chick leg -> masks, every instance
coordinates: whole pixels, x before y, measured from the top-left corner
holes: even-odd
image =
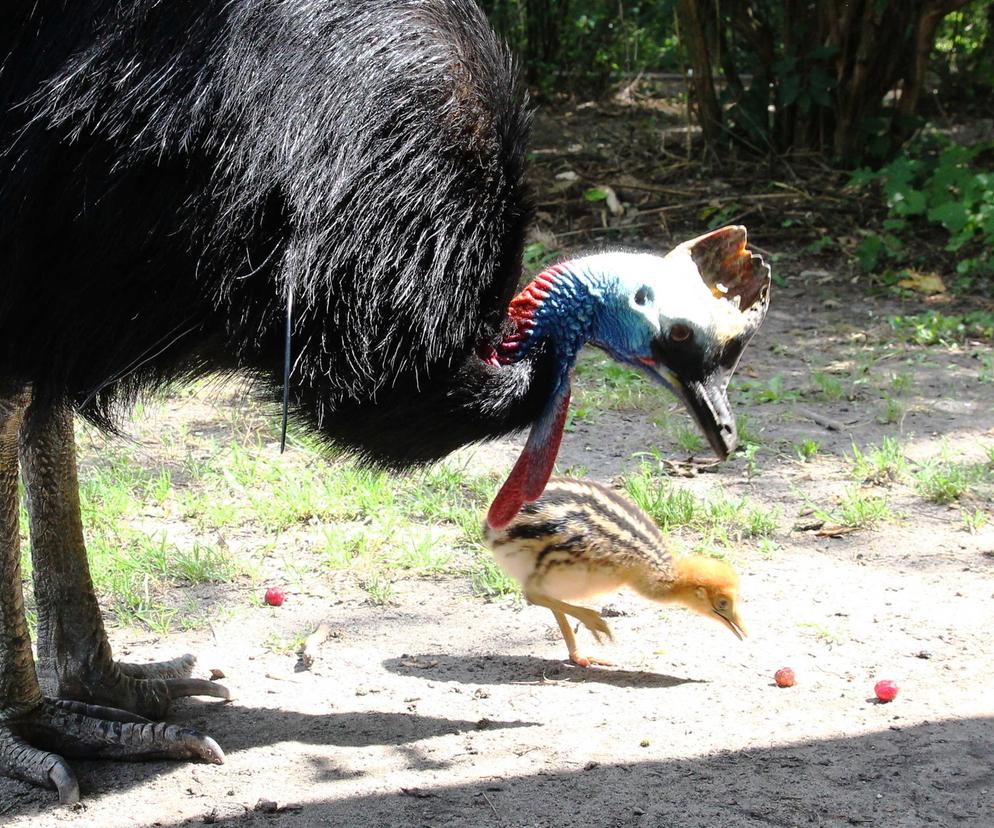
[[[154,723],[124,711],[44,698],[37,679],[25,615],[21,585],[17,475],[18,469],[17,449],[21,419],[28,400],[25,392],[8,390],[0,396],[0,773],[57,790],[63,803],[74,803],[80,796],[74,773],[59,753],[74,756],[128,758],[200,758],[220,764],[225,757],[214,741],[189,729]]]
[[[38,615],[37,642],[39,679],[47,695],[124,709],[157,719],[164,714],[171,700],[182,696],[203,695],[228,698],[228,691],[217,683],[188,677],[195,660],[189,655],[170,661],[145,665],[118,663],[112,657],[89,572],[80,513],[72,412],[64,407],[35,410],[33,405],[27,412],[21,433],[21,462],[30,521],[31,544]]]
[[[574,633],[566,617],[563,613],[556,610],[552,610],[554,616],[568,648],[570,659],[572,662],[582,667],[587,667],[591,665],[613,666],[613,662],[592,656],[587,656],[579,652],[579,650]]]
[[[565,617],[567,614],[573,616],[591,632],[598,643],[602,643],[601,634],[613,641],[612,634],[607,624],[599,613],[587,608],[569,604],[532,589],[525,589],[525,597],[530,603],[548,608],[553,612],[569,650],[571,661],[585,667],[595,663],[611,667],[610,662],[586,656],[579,653],[574,634]]]

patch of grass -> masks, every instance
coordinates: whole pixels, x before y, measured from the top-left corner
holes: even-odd
[[[893,330],[904,340],[918,345],[947,347],[959,344],[970,338],[988,340],[994,339],[994,313],[983,311],[975,311],[960,315],[945,315],[937,311],[930,310],[918,314],[892,317],[888,320]]]
[[[108,525],[91,530],[88,540],[90,568],[95,587],[105,607],[123,624],[146,627],[160,634],[170,631],[177,609],[169,605],[168,590],[174,585],[227,582],[239,571],[225,551],[197,543],[181,548],[169,543],[165,534],[152,538],[141,532],[126,529],[116,530]]]
[[[587,349],[582,352],[575,369],[576,378],[573,409],[584,412],[583,417],[590,417],[598,410],[616,410],[637,409],[644,404],[648,386],[645,377],[638,371],[620,364],[597,350]]]
[[[883,396],[884,402],[884,409],[878,414],[876,418],[879,423],[887,425],[896,424],[900,424],[903,420],[906,413],[906,406],[901,402],[885,392]]]
[[[678,446],[683,450],[691,454],[697,454],[704,446],[704,439],[696,425],[681,422],[677,427],[675,437]]]
[[[756,546],[756,550],[762,559],[766,560],[770,560],[774,559],[776,555],[782,549],[781,545],[774,540],[768,537],[762,537],[757,540]]]
[[[913,376],[910,372],[892,373],[890,380],[890,386],[893,393],[898,395],[906,393],[913,387]]]
[[[826,521],[846,527],[863,529],[874,527],[893,518],[893,512],[883,497],[865,494],[858,486],[852,486],[847,488],[841,497],[837,507],[830,511],[816,510],[816,514]]]
[[[989,517],[987,513],[981,509],[977,508],[972,510],[966,509],[961,510],[961,517],[965,530],[972,534],[977,534],[989,523]]]
[[[979,382],[987,384],[994,383],[994,355],[988,354],[981,354],[979,357],[981,365],[978,375]]]
[[[845,394],[842,381],[828,374],[820,372],[813,372],[812,378],[817,386],[821,397],[829,401],[835,402],[841,400]]]
[[[625,479],[626,490],[640,508],[647,512],[664,532],[685,528],[695,531],[706,546],[726,547],[744,539],[768,538],[776,532],[778,525],[778,513],[754,504],[744,497],[740,498],[730,497],[722,491],[717,491],[704,498],[699,498],[688,490],[674,485],[670,480],[655,476],[646,465],[641,470]]]
[[[989,464],[981,463],[957,463],[947,459],[939,459],[924,464],[915,474],[915,488],[919,495],[931,502],[942,504],[949,504],[976,493],[979,489],[992,481],[992,474]]]
[[[796,390],[785,388],[783,377],[777,374],[764,383],[756,382],[744,382],[740,387],[742,393],[748,394],[751,400],[756,404],[769,403],[775,403],[798,400],[801,394]]]
[[[807,462],[811,460],[817,455],[821,447],[821,442],[811,439],[804,439],[801,443],[794,445],[794,453],[801,462]]]
[[[900,443],[894,438],[884,437],[879,447],[870,445],[862,452],[855,443],[852,443],[853,460],[852,467],[852,475],[856,480],[864,483],[879,484],[897,482],[907,477],[909,470],[909,464]]]
[[[376,573],[365,577],[360,580],[360,586],[366,591],[369,603],[378,606],[383,606],[393,603],[395,596],[395,591],[390,580],[382,575]]]

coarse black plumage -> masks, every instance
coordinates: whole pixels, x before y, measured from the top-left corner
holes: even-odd
[[[474,357],[479,344],[499,342],[507,305],[520,276],[520,257],[529,210],[521,178],[529,120],[513,63],[473,2],[452,0],[282,1],[245,0],[162,3],[151,0],[82,0],[71,6],[43,0],[8,7],[0,40],[0,249],[0,377],[32,384],[37,406],[69,400],[84,416],[104,425],[139,395],[168,381],[218,370],[254,373],[273,400],[281,393],[285,295],[295,292],[291,405],[295,415],[336,442],[384,463],[431,460],[464,443],[523,427],[541,411],[542,351],[520,364],[495,368]]]

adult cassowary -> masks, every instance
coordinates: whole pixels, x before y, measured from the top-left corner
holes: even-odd
[[[745,231],[732,227],[678,248],[669,258],[612,252],[562,263],[542,274],[513,301],[529,210],[521,179],[528,119],[512,63],[474,4],[460,0],[209,0],[187,4],[139,0],[8,0],[0,33],[0,767],[9,774],[58,789],[63,802],[79,797],[73,774],[60,755],[224,759],[216,743],[198,733],[148,721],[179,695],[225,692],[209,682],[188,679],[192,657],[156,665],[126,665],[113,660],[87,570],[78,499],[72,425],[75,412],[105,427],[137,397],[166,383],[213,372],[248,372],[273,399],[281,394],[287,305],[293,294],[290,407],[298,422],[371,461],[400,467],[436,459],[460,445],[532,426],[521,458],[491,509],[490,522],[499,527],[542,490],[555,458],[569,397],[569,370],[581,345],[589,340],[662,381],[686,401],[720,457],[736,444],[724,388],[743,348],[761,322],[768,302],[769,271],[745,249]],[[17,471],[26,485],[37,606],[37,677],[24,616],[19,573]]]

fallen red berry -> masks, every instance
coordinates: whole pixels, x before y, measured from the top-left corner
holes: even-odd
[[[795,685],[796,681],[794,671],[788,667],[784,667],[777,670],[774,676],[774,680],[778,687],[790,687]]]
[[[875,683],[874,690],[876,696],[879,701],[884,703],[892,701],[898,695],[898,686],[893,680],[882,680]]]
[[[266,604],[276,607],[280,606],[284,603],[285,595],[281,589],[276,587],[271,587],[266,590],[264,598]]]

